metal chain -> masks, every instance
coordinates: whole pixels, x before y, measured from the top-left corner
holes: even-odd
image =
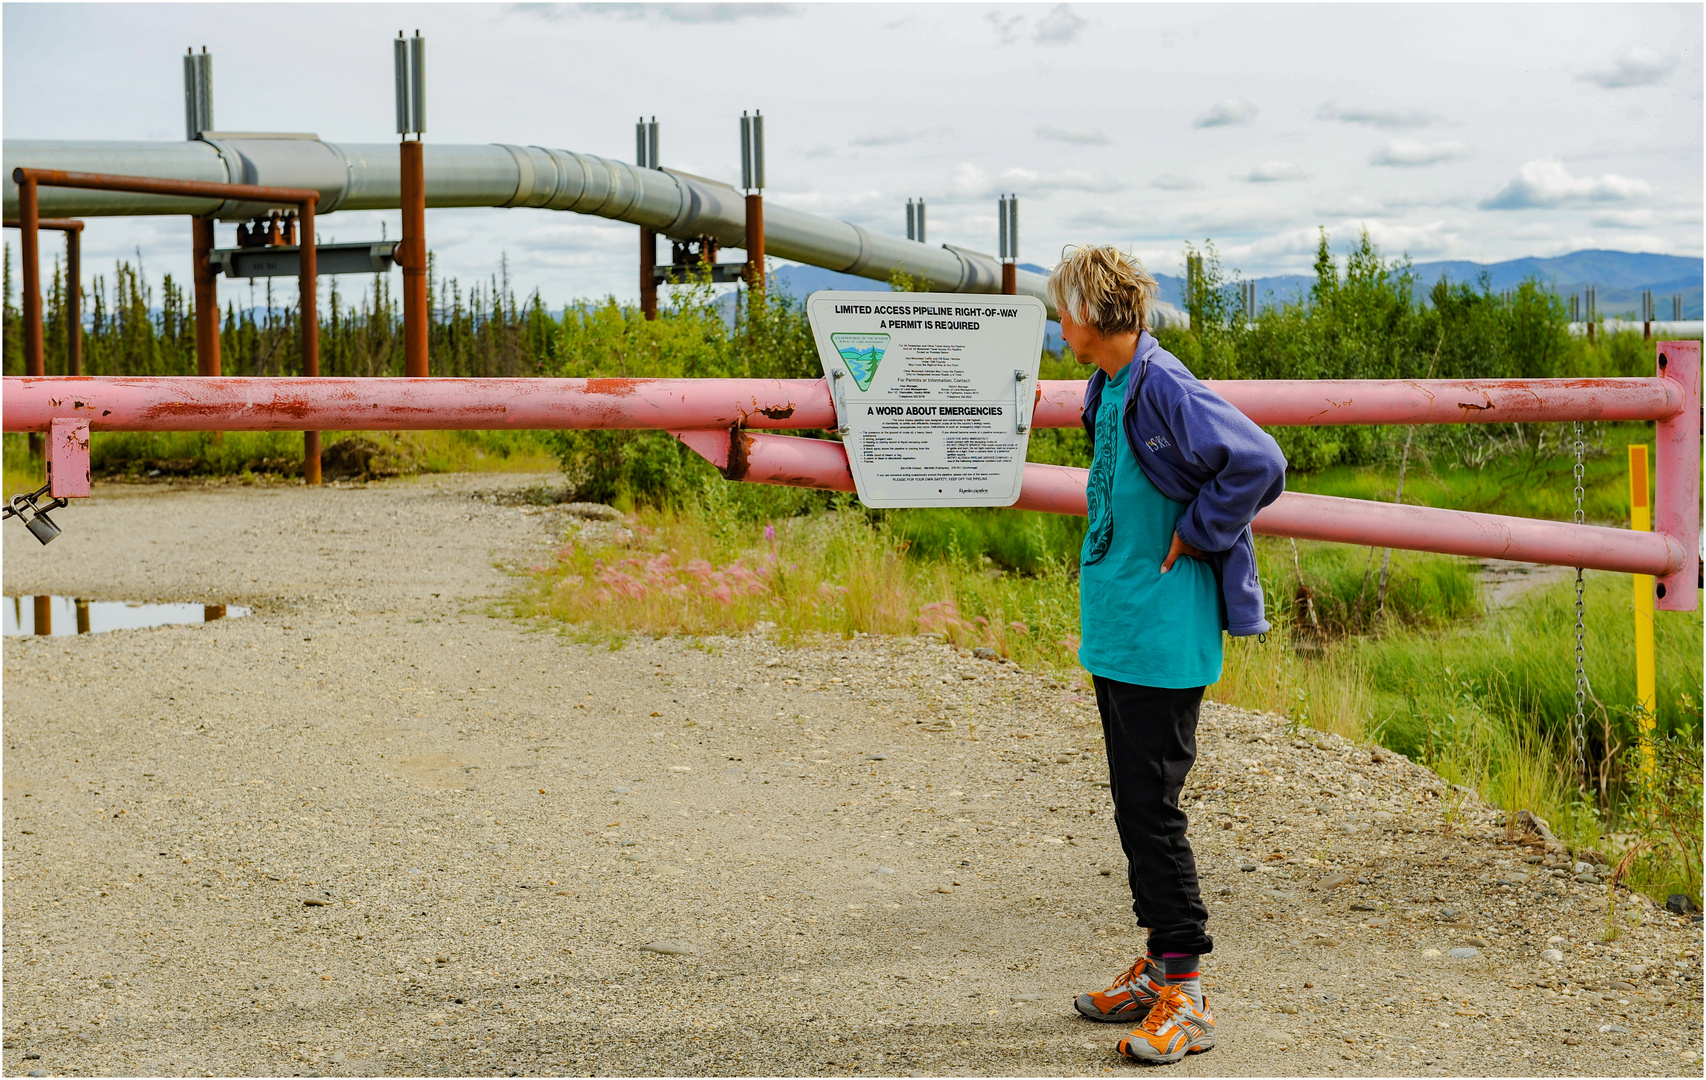
[[[1584,616],[1585,612],[1583,568],[1577,566],[1575,582],[1575,695],[1574,748],[1576,770],[1584,786],[1587,781],[1587,768],[1585,758],[1585,702],[1587,691],[1585,668]],[[1574,425],[1574,486],[1575,508],[1573,520],[1578,525],[1585,524],[1584,499],[1584,463],[1585,445],[1582,435],[1582,423],[1578,420]]]

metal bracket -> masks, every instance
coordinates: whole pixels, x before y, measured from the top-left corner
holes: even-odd
[[[1015,369],[1015,402],[1016,410],[1015,421],[1017,434],[1026,434],[1032,423],[1035,394],[1027,394],[1028,375],[1024,370]]]
[[[836,413],[838,434],[848,435],[851,430],[847,422],[847,408],[844,398],[844,381],[847,377],[847,373],[837,368],[834,372],[831,386],[832,394],[832,402]]]
[[[87,498],[90,494],[90,421],[84,419],[57,417],[50,420],[46,457],[48,488],[56,499]]]

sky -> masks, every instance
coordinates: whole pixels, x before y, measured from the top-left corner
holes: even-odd
[[[1181,273],[1183,244],[1213,240],[1227,268],[1252,276],[1308,270],[1322,226],[1339,247],[1365,228],[1388,256],[1492,261],[1594,248],[1702,255],[1702,9],[1700,4],[1256,4],[303,4],[4,4],[2,133],[9,139],[182,140],[182,50],[205,46],[213,57],[216,125],[220,130],[313,132],[334,143],[395,140],[390,41],[401,28],[428,37],[427,142],[533,144],[632,160],[636,116],[658,117],[663,165],[737,183],[741,110],[765,112],[769,201],[904,236],[906,199],[927,200],[931,241],[995,251],[999,194],[1020,196],[1022,259],[1049,266],[1069,243],[1116,243],[1160,273]],[[426,230],[440,273],[489,280],[505,258],[517,293],[538,290],[547,303],[637,293],[637,229],[594,217],[532,209],[431,209]],[[151,278],[189,276],[189,222],[180,217],[95,220],[84,234],[87,273],[140,256]],[[321,237],[349,241],[398,236],[399,215],[349,212],[322,217]],[[346,296],[370,279],[342,279]]]

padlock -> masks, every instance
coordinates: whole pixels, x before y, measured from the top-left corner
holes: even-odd
[[[42,545],[48,544],[60,535],[61,529],[43,513],[38,513],[25,523],[26,527]]]
[[[42,545],[46,545],[59,536],[62,530],[46,515],[46,511],[58,509],[70,504],[63,498],[54,498],[45,506],[38,505],[35,500],[48,494],[50,485],[44,485],[41,489],[29,494],[16,495],[6,504],[0,514],[4,518],[17,517],[24,520],[26,527]]]

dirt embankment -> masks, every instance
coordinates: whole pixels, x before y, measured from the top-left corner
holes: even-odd
[[[356,488],[109,488],[61,517],[67,533],[49,549],[5,529],[6,593],[252,604],[255,615],[199,626],[5,642],[5,1064],[8,1074],[1086,1073],[1125,1072],[1111,1048],[1121,1033],[1077,1020],[1070,1000],[1122,970],[1143,942],[1129,915],[1093,705],[1043,678],[922,641],[872,638],[785,649],[763,634],[699,642],[638,639],[613,652],[501,617],[492,604],[513,585],[500,570],[552,545],[575,521],[563,512],[471,498],[495,481],[440,478]],[[1275,718],[1210,706],[1188,797],[1217,947],[1204,966],[1221,1045],[1174,1068],[1183,1074],[1700,1074],[1700,927],[1636,900],[1619,902],[1620,938],[1604,947],[1606,888],[1528,860],[1545,852],[1509,842],[1496,813],[1407,761],[1331,738],[1297,738]]]

